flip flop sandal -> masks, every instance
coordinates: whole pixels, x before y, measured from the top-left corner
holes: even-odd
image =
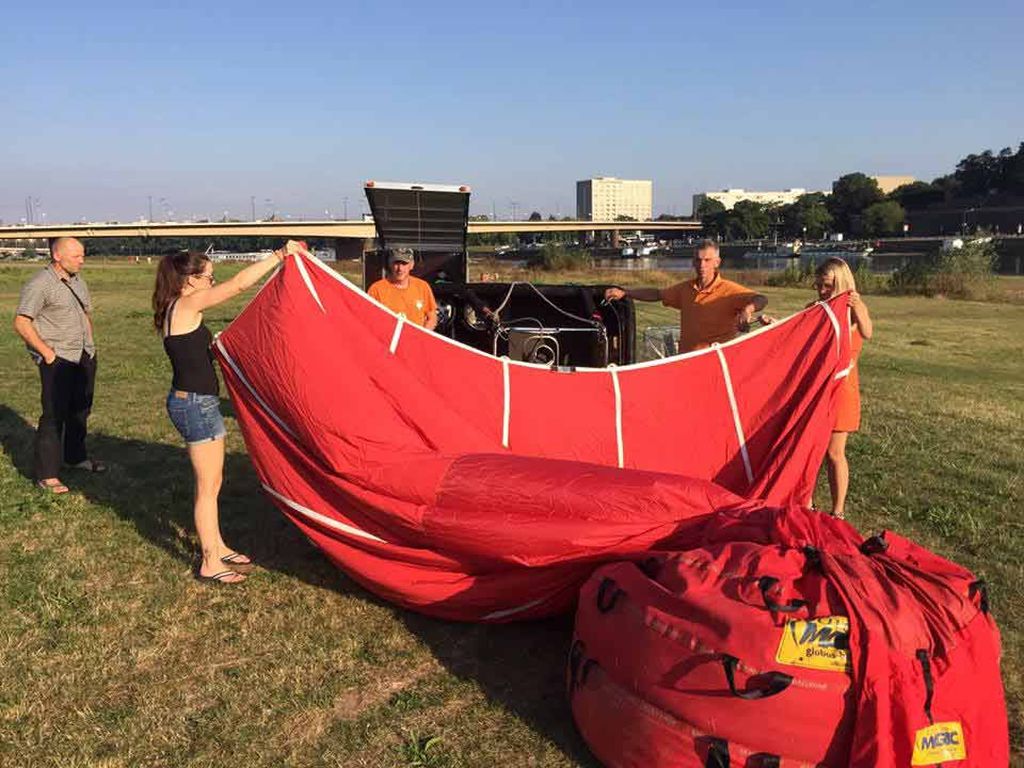
[[[238,584],[245,580],[244,577],[240,579],[231,577],[242,576],[235,571],[228,569],[209,576],[203,575],[200,573],[196,573],[196,579],[201,582],[220,585],[233,584]]]
[[[107,471],[107,466],[99,461],[91,459],[87,459],[79,463],[68,466],[73,469],[86,471],[98,474],[103,473]]]
[[[39,480],[34,484],[38,487],[55,495],[59,495],[68,493],[70,489],[64,484],[58,480],[49,484],[44,480]]]
[[[242,574],[247,574],[252,572],[255,568],[255,564],[250,560],[240,560],[238,558],[247,557],[239,553],[235,552],[220,558],[221,562],[236,572]]]

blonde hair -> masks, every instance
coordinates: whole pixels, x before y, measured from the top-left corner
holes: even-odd
[[[830,257],[817,267],[815,274],[819,280],[831,276],[833,280],[833,296],[849,291],[855,291],[856,287],[854,275],[846,261],[837,257]]]

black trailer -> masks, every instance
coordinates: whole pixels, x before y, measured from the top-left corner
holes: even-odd
[[[480,350],[522,361],[561,367],[600,367],[629,364],[635,361],[635,310],[631,300],[604,302],[605,286],[585,285],[482,282],[469,282],[467,239],[470,188],[463,186],[366,182],[365,190],[376,228],[377,247],[363,255],[363,289],[385,275],[386,254],[392,248],[411,248],[417,258],[412,274],[430,283],[439,306],[439,321],[436,332]]]

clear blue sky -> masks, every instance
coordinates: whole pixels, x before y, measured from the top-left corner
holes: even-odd
[[[139,218],[152,195],[155,214],[248,216],[251,194],[262,216],[269,198],[278,211],[295,216],[341,215],[346,195],[350,217],[360,212],[365,179],[467,183],[474,187],[473,210],[508,217],[513,199],[521,212],[574,213],[575,180],[601,174],[654,180],[655,212],[689,213],[692,192],[729,186],[826,188],[844,172],[907,173],[927,179],[949,171],[964,154],[1024,141],[1024,2],[785,3],[579,2],[247,2],[186,0],[157,10],[144,2],[6,3],[0,13],[5,31],[0,57],[0,218],[13,223],[25,215],[25,196],[35,196],[48,221]]]

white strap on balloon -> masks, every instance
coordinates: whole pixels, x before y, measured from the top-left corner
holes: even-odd
[[[345,534],[384,544],[390,543],[377,536],[361,529],[326,516],[300,504],[278,492],[266,483],[261,483],[262,487],[273,497],[294,511],[322,525]]]
[[[732,384],[730,371],[723,352],[717,343],[712,346],[717,354],[722,371],[733,419],[734,426],[747,479],[749,484],[753,483],[753,473],[746,445],[744,430],[739,416],[737,403]]]
[[[311,280],[303,260],[300,256],[311,259],[312,257],[305,249],[299,249],[294,253],[296,265],[303,280],[307,288],[321,310],[326,314],[326,311]]]
[[[509,448],[510,408],[510,383],[509,360],[508,356],[502,356],[501,359],[503,379],[503,409],[502,432],[502,444],[504,448]]]
[[[404,314],[398,312],[395,327],[389,347],[389,351],[392,355],[396,352],[402,332],[406,319]]]
[[[550,596],[544,596],[522,605],[507,609],[497,610],[483,616],[481,620],[485,621],[496,620],[520,613],[539,605],[548,600]]]
[[[215,344],[230,368],[254,398],[267,415],[271,417],[284,431],[294,439],[298,439],[296,435],[293,431],[271,408],[255,389],[245,376],[236,362],[228,352],[218,334]]]
[[[835,334],[836,350],[837,356],[841,355],[840,334],[840,326],[837,318],[834,312],[827,302],[823,301],[816,302],[826,313],[834,329]]]
[[[611,363],[608,367],[611,374],[615,399],[615,424],[617,451],[617,464],[618,468],[624,468],[624,451],[622,421],[622,399],[618,373],[615,365]]]

